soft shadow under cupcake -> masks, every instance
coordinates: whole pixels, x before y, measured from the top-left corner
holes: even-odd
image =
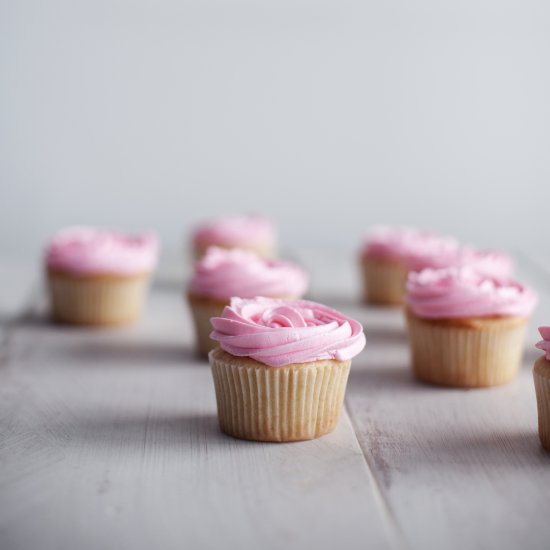
[[[195,366],[200,363],[192,349],[186,345],[158,342],[136,341],[129,342],[109,341],[98,341],[94,342],[81,342],[73,344],[68,342],[58,351],[66,357],[70,355],[71,365],[87,365],[91,363],[101,363],[105,368],[120,367],[126,367],[130,368],[139,367],[171,366],[182,367]]]
[[[71,431],[68,437],[68,445],[77,445],[84,443],[97,449],[102,447],[109,452],[114,448],[123,446],[126,451],[143,453],[145,439],[151,443],[151,447],[160,445],[164,449],[198,449],[203,445],[209,448],[226,446],[228,438],[220,432],[216,415],[212,413],[175,413],[171,414],[163,413],[142,414],[110,411],[96,414],[92,413],[85,415],[81,413],[71,420]]]

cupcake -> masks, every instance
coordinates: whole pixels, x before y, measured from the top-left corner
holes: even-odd
[[[483,387],[504,384],[513,379],[519,368],[523,351],[525,334],[528,318],[536,305],[537,299],[533,291],[512,280],[487,276],[468,266],[411,273],[408,278],[406,299],[407,305],[406,313],[414,374],[418,379],[434,384],[458,387]]]
[[[214,219],[204,223],[196,228],[192,235],[192,242],[195,258],[200,259],[211,245],[229,249],[238,248],[252,251],[263,257],[272,258],[276,256],[277,240],[276,229],[270,220],[258,215],[242,215],[240,216],[230,216]]]
[[[471,247],[460,246],[457,240],[411,228],[399,228],[379,227],[372,230],[367,239],[360,254],[363,277],[363,299],[368,303],[376,305],[401,305],[404,301],[405,287],[408,273],[430,268],[435,269],[447,267],[468,265],[485,274],[498,277],[511,277],[513,269],[513,262],[510,256],[501,251],[481,250]]]
[[[263,298],[247,299],[233,298],[220,317],[211,319],[214,330],[210,336],[220,344],[209,355],[215,386],[220,429],[227,434],[242,439],[285,442],[314,439],[334,430],[341,414],[347,380],[352,358],[364,348],[366,341],[361,324],[323,305],[303,300],[292,301]]]
[[[419,271],[426,268],[446,267],[455,263],[460,249],[458,242],[454,239],[425,232],[413,228],[395,227],[377,227],[370,232],[360,254],[360,261],[363,278],[363,298],[367,303],[375,305],[403,305],[407,277],[410,271]]]
[[[514,263],[511,257],[504,252],[495,250],[481,250],[471,247],[462,247],[459,254],[456,265],[468,265],[472,267],[477,271],[485,275],[502,278],[508,278],[512,277],[514,267]]]
[[[536,360],[533,370],[534,381],[537,400],[538,418],[538,428],[540,440],[542,445],[545,449],[550,450],[550,327],[539,327],[542,340],[536,344],[536,347],[544,351],[545,355]]]
[[[188,288],[187,296],[191,309],[196,330],[198,351],[200,355],[207,356],[209,351],[217,345],[209,336],[211,331],[210,318],[219,316],[232,297],[251,298],[258,296],[295,299],[303,296],[308,287],[308,277],[300,267],[289,262],[265,259],[252,252],[237,249],[229,250],[216,247],[211,247],[200,261],[196,263]]]
[[[88,227],[75,227],[63,230],[55,235],[47,247],[45,257],[46,271],[53,318],[57,321],[65,323],[91,325],[119,325],[133,322],[139,316],[151,274],[156,266],[158,254],[158,242],[153,234],[127,235],[119,232]]]

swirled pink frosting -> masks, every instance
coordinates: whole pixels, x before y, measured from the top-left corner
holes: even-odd
[[[271,221],[264,217],[256,215],[242,215],[240,216],[229,216],[217,218],[204,223],[196,228],[192,235],[192,239],[195,244],[202,246],[216,245],[228,247],[236,247],[248,245],[274,245],[277,239],[276,230]]]
[[[543,339],[536,344],[537,348],[545,352],[546,359],[550,361],[550,326],[543,326],[538,329],[540,334]]]
[[[537,296],[531,289],[509,279],[486,276],[470,266],[445,268],[437,270],[427,269],[417,273],[410,273],[407,283],[406,301],[413,313],[420,317],[429,318],[462,318],[504,316],[528,317],[536,306]]]
[[[289,262],[270,260],[265,259],[254,253],[239,249],[224,249],[216,247],[209,247],[204,257],[196,263],[189,287],[190,292],[202,296],[225,299],[235,296],[243,298],[252,298],[256,296],[281,297],[292,297],[299,298],[306,292],[308,284],[308,278],[305,272],[298,266]]]
[[[452,238],[438,235],[413,228],[403,227],[384,227],[380,226],[372,229],[369,233],[361,253],[366,257],[374,259],[399,261],[405,263],[409,270],[418,271],[425,268],[431,268],[446,267],[455,263],[460,247],[458,241]]]
[[[64,229],[56,234],[50,242],[46,249],[46,264],[48,268],[84,275],[89,274],[106,274],[127,275],[144,273],[153,271],[157,263],[159,245],[156,237],[152,232],[139,235],[128,235],[120,232],[89,227],[72,227]]]
[[[222,316],[210,319],[214,329],[210,337],[218,341],[222,349],[233,355],[241,357],[246,356],[273,367],[328,359],[347,360],[355,356],[364,348],[366,340],[360,323],[338,312],[318,303],[302,300],[291,301],[260,298],[250,299],[232,298],[229,306],[225,307]]]

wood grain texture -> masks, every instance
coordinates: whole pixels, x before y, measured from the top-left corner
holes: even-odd
[[[368,341],[366,350],[353,361],[346,402],[347,411],[335,433],[310,443],[266,444],[237,441],[218,432],[213,385],[208,367],[193,355],[190,317],[185,305],[177,266],[159,275],[143,321],[134,327],[112,330],[74,329],[48,324],[40,299],[22,316],[17,313],[26,300],[9,305],[9,337],[0,371],[0,544],[1,550],[147,548],[308,548],[487,549],[547,549],[550,531],[547,518],[550,507],[550,454],[541,449],[537,435],[535,396],[531,372],[539,323],[548,323],[550,272],[523,257],[519,273],[541,293],[541,304],[529,328],[523,369],[515,382],[500,388],[467,390],[437,388],[415,382],[411,376],[403,316],[399,309],[368,308],[359,304],[358,271],[348,257],[302,256],[313,275],[312,297],[342,310],[364,322]]]
[[[63,327],[48,323],[41,303],[12,328],[9,357],[0,370],[0,547],[4,550],[118,549],[285,548],[395,548],[401,545],[346,414],[335,432],[317,441],[287,444],[265,444],[240,441],[221,434],[217,426],[214,391],[209,366],[192,354],[190,322],[179,283],[163,276],[152,292],[143,322],[132,328],[108,330]]]
[[[519,270],[519,276],[536,287],[541,294],[541,303],[528,331],[523,367],[517,380],[500,388],[468,390],[438,388],[416,382],[412,377],[403,314],[399,309],[368,308],[357,304],[350,275],[338,262],[332,262],[332,275],[319,288],[315,297],[342,309],[363,322],[368,342],[366,351],[354,361],[348,386],[347,401],[348,410],[366,458],[380,484],[382,495],[403,537],[411,548],[424,549],[498,548],[503,549],[547,549],[550,541],[550,526],[547,513],[550,508],[550,455],[540,448],[537,433],[536,403],[531,371],[534,359],[541,354],[533,347],[538,338],[537,324],[550,322],[550,278],[537,274],[524,260]]]

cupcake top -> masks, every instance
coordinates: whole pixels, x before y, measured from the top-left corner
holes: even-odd
[[[504,252],[495,250],[480,250],[470,247],[463,247],[460,251],[459,258],[457,263],[463,265],[469,265],[473,267],[478,271],[486,275],[498,277],[511,277],[513,271],[514,263],[511,257]]]
[[[265,259],[254,253],[239,249],[224,249],[216,247],[209,247],[204,257],[195,264],[194,271],[189,286],[189,292],[201,296],[224,299],[234,296],[245,298],[252,298],[256,296],[285,297],[300,297],[306,292],[308,284],[308,278],[305,272],[298,266],[289,262]]]
[[[420,270],[426,268],[446,267],[455,263],[460,249],[458,241],[452,238],[407,227],[380,227],[372,228],[362,249],[362,255],[372,259],[401,261],[406,264],[409,270]]]
[[[414,314],[426,318],[460,318],[506,316],[529,317],[537,303],[536,294],[530,289],[508,278],[490,277],[469,266],[445,268],[437,270],[427,269],[417,273],[410,273],[407,282],[406,302]]]
[[[227,247],[237,247],[245,245],[252,245],[275,244],[276,240],[276,229],[270,220],[258,215],[242,215],[238,216],[226,216],[208,221],[197,227],[193,233],[192,238],[193,242],[197,245],[203,246],[216,245]]]
[[[55,235],[46,248],[45,258],[47,268],[81,275],[100,274],[130,275],[151,272],[157,264],[159,247],[157,238],[153,233],[147,233],[136,235],[130,235],[115,231],[88,227],[70,227],[62,230]]]
[[[254,299],[232,298],[230,305],[225,307],[221,317],[216,317],[211,319],[214,330],[211,334],[211,338],[218,341],[222,349],[235,356],[248,357],[273,367],[319,360],[348,360],[356,355],[364,348],[366,340],[360,323],[338,312],[318,303],[302,300],[279,300],[259,297]]]
[[[550,326],[546,326],[538,328],[539,332],[542,338],[543,339],[536,344],[537,348],[544,351],[547,360],[550,360]]]

